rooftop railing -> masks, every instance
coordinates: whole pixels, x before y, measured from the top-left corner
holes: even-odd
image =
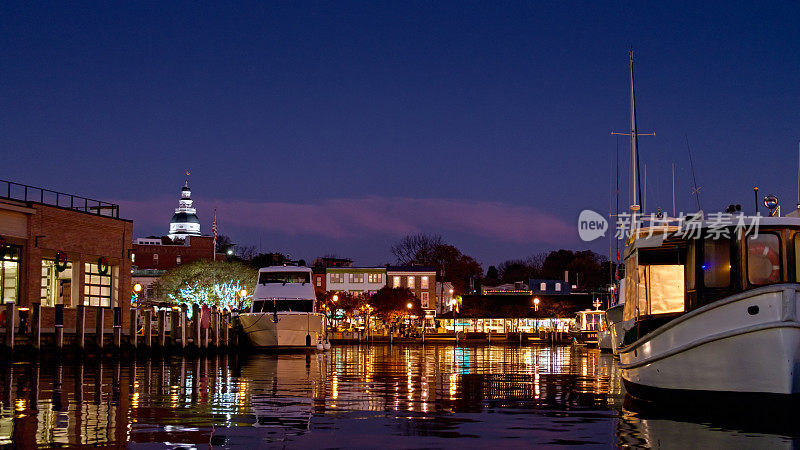
[[[41,188],[4,180],[0,180],[0,198],[3,198],[27,202],[38,203],[106,217],[119,218],[119,205],[107,202]]]

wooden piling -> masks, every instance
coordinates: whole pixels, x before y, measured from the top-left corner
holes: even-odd
[[[178,336],[180,340],[180,345],[181,349],[185,349],[187,345],[187,328],[186,330],[187,324],[187,312],[186,308],[181,308],[179,317],[180,323],[179,328],[180,326],[180,335]]]
[[[79,304],[76,308],[76,343],[79,349],[83,350],[85,343],[85,305]]]
[[[14,302],[6,303],[6,332],[5,345],[8,350],[14,350],[15,328],[16,306]]]
[[[159,344],[160,348],[164,348],[166,343],[166,323],[167,319],[166,315],[168,310],[162,309],[158,311],[158,322]]]
[[[41,303],[32,303],[31,308],[32,315],[31,326],[32,324],[31,333],[31,342],[34,349],[39,350],[41,346]]]
[[[215,348],[219,348],[220,344],[220,311],[215,308],[212,311],[212,315],[213,339],[213,343]]]
[[[120,306],[113,309],[113,346],[117,349],[121,349],[121,337],[122,333],[121,331],[122,327],[121,310]]]
[[[96,342],[98,349],[103,349],[104,339],[104,307],[100,306],[96,306]]]
[[[224,312],[222,318],[222,344],[226,349],[230,349],[229,343],[230,345],[229,338],[229,333],[230,313],[228,312]]]
[[[130,319],[129,342],[132,348],[136,349],[138,345],[138,308],[130,308]]]
[[[193,303],[192,307],[193,327],[193,343],[196,348],[201,348],[201,337],[200,314],[200,310],[199,305]]]
[[[179,335],[180,317],[182,313],[182,310],[174,308],[170,310],[170,325],[169,344],[174,347],[176,347],[178,343]]]
[[[145,310],[144,343],[147,348],[152,348],[152,316],[153,310],[149,308]]]
[[[63,335],[63,304],[59,304],[55,306],[54,328],[55,334],[55,341],[56,349],[59,350],[63,349],[63,342],[64,344]],[[60,352],[57,353],[60,354]]]

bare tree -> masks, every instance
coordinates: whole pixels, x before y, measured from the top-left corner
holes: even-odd
[[[442,236],[436,235],[431,235],[421,233],[407,236],[399,242],[391,247],[391,251],[400,265],[420,264],[434,266],[436,257],[435,252],[436,248],[443,244]]]
[[[237,256],[243,260],[247,261],[251,260],[257,253],[257,246],[236,246],[236,252]]]

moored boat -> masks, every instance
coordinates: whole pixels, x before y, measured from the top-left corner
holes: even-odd
[[[604,311],[598,310],[586,310],[580,311],[576,314],[574,326],[570,330],[570,334],[574,341],[579,344],[584,345],[597,347],[599,342],[598,333],[605,331]]]
[[[323,346],[325,335],[325,315],[316,312],[316,300],[314,288],[311,282],[311,269],[306,267],[286,266],[274,266],[260,269],[252,303],[249,311],[238,316],[243,331],[252,346],[267,349],[284,349],[315,350]]]

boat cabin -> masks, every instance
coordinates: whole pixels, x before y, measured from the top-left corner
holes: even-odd
[[[251,313],[271,312],[314,312],[316,299],[313,285],[311,281],[311,269],[306,267],[288,266],[276,266],[259,269],[258,280],[253,297]]]
[[[606,312],[598,310],[584,310],[586,311],[581,311],[576,314],[575,325],[577,330],[582,331],[604,331],[606,327],[604,318]]]
[[[625,334],[624,344],[630,343],[678,316],[734,294],[770,284],[800,281],[800,217],[754,217],[733,216],[737,224],[721,228],[706,220],[697,222],[691,230],[663,227],[654,232],[649,228],[640,228],[628,242],[625,259],[625,305],[622,320],[636,322],[636,326]]]

